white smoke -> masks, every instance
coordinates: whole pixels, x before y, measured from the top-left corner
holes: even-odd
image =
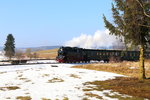
[[[90,48],[88,49],[95,48],[104,47],[109,48],[107,47],[114,46],[112,45],[120,39],[116,39],[116,37],[112,35],[109,35],[109,30],[102,31],[98,30],[97,30],[94,35],[81,34],[79,37],[75,37],[71,40],[67,41],[65,44],[65,46],[77,47],[86,48]]]

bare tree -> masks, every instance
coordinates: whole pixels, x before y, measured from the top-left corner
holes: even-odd
[[[27,48],[25,53],[27,57],[31,59],[32,58],[31,49],[29,48]]]
[[[23,51],[21,50],[17,50],[15,54],[15,56],[18,60],[22,59],[23,53]]]
[[[36,58],[34,59],[38,58],[38,54],[35,52],[31,55],[33,55],[33,58]]]

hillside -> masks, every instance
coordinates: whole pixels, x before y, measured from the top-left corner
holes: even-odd
[[[59,46],[41,46],[37,47],[16,47],[17,50],[21,50],[25,52],[27,48],[30,48],[32,52],[40,51],[54,49],[61,47]],[[1,46],[0,49],[1,51]]]
[[[45,50],[38,51],[34,52],[37,53],[39,58],[44,58],[51,59],[55,59],[57,55],[58,48],[55,49]]]

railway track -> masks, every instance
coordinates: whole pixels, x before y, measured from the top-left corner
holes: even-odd
[[[0,66],[8,66],[21,65],[30,65],[43,64],[63,64],[61,63],[25,63],[23,64],[0,64]]]
[[[56,59],[32,59],[30,60],[7,60],[3,61],[5,60],[1,61],[0,62],[0,66],[12,66],[16,65],[14,66],[19,65],[31,65],[44,64],[54,64],[54,65],[51,66],[54,67],[52,66],[56,67],[55,64],[66,64],[67,63],[64,63],[57,62]],[[89,64],[89,63],[81,62],[79,63],[68,63],[67,64]],[[94,63],[95,62],[90,62],[90,63]]]
[[[56,61],[54,59],[35,59],[27,60],[29,59],[25,60],[6,60],[0,61],[0,66],[5,66],[18,65],[28,65],[41,64],[60,64],[58,62],[54,62]],[[54,60],[55,61],[51,61],[53,60]]]

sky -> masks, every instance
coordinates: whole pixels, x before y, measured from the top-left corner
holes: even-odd
[[[81,37],[81,35],[89,35],[94,36],[94,34],[98,31],[106,31],[106,27],[105,29],[103,19],[103,13],[109,19],[111,19],[111,5],[113,1],[111,0],[0,0],[0,46],[4,46],[4,44],[6,41],[7,35],[11,33],[14,36],[15,40],[16,47],[30,47],[45,46],[66,45],[67,43],[75,38]]]

